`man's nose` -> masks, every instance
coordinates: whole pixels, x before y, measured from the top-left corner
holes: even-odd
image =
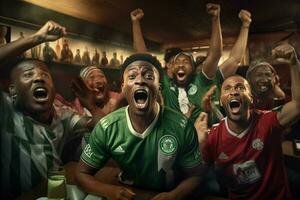
[[[136,78],[136,83],[143,84],[141,83],[145,83],[145,80],[143,75],[141,74],[139,74]]]
[[[44,73],[40,72],[39,72],[35,75],[34,80],[34,82],[45,82],[45,77]]]
[[[237,88],[232,87],[230,90],[230,94],[233,95],[239,94],[238,93]]]

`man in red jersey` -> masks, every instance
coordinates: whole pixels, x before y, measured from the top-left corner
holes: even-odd
[[[229,192],[230,199],[291,199],[282,157],[281,140],[281,136],[283,128],[290,125],[300,118],[300,65],[295,52],[294,48],[287,44],[284,44],[277,47],[274,52],[276,56],[289,61],[291,68],[292,89],[293,97],[291,101],[285,104],[280,112],[250,110],[250,106],[253,102],[253,98],[249,84],[244,78],[236,75],[225,80],[222,86],[220,99],[226,113],[227,117],[222,120],[219,125],[213,127],[202,144],[203,158],[207,165],[214,164],[216,170],[219,172],[227,187]],[[207,117],[202,114],[197,120],[195,125],[199,136],[207,134],[205,121]]]

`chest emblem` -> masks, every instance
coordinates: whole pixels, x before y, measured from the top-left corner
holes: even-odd
[[[252,148],[258,150],[262,150],[264,146],[264,145],[263,141],[259,138],[257,138],[253,140],[252,143]]]
[[[191,84],[191,86],[188,91],[188,94],[191,95],[195,95],[197,91],[197,86],[193,84]]]
[[[162,152],[167,155],[171,155],[175,153],[176,153],[177,147],[178,149],[178,144],[177,140],[174,136],[170,135],[164,135],[164,136],[160,138],[159,143],[159,147]]]

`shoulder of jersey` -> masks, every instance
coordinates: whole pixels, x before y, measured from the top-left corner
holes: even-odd
[[[173,124],[176,126],[176,124],[182,128],[185,128],[187,123],[188,123],[188,118],[181,113],[177,111],[176,111],[171,108],[164,106],[162,107],[163,111],[163,119],[161,119],[165,122]]]
[[[126,119],[126,107],[122,107],[124,108],[121,108],[117,110],[112,112],[100,119],[99,123],[100,123],[103,129],[105,129],[112,125],[114,123],[118,121]]]

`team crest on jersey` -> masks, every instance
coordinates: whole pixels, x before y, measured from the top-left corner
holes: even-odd
[[[191,84],[191,86],[188,91],[188,94],[191,95],[195,95],[197,91],[197,86],[193,84]]]
[[[178,145],[177,139],[174,136],[170,135],[164,135],[164,136],[160,138],[159,145],[160,149],[163,153],[167,155],[171,155],[175,153],[177,149]]]
[[[259,138],[257,138],[253,140],[252,143],[252,148],[258,150],[262,150],[264,146],[264,145],[263,141]]]
[[[85,155],[90,158],[92,158],[90,157],[94,154],[93,153],[89,144],[87,145],[86,146],[84,150]]]

